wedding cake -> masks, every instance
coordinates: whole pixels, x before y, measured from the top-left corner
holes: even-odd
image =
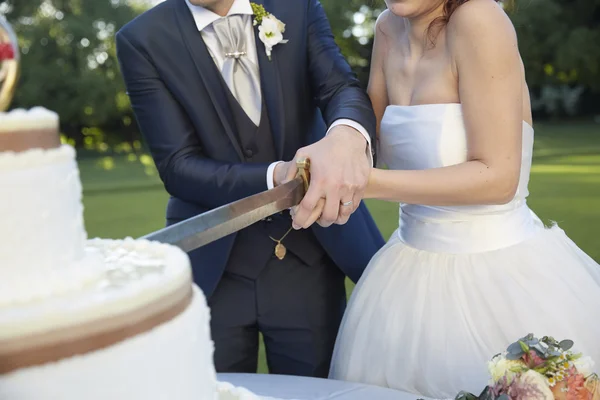
[[[183,400],[258,399],[247,390],[218,383],[212,359],[213,349],[209,327],[209,310],[203,293],[192,282],[190,263],[186,253],[173,246],[141,240],[88,240],[84,226],[81,184],[73,147],[60,144],[58,133],[58,115],[42,108],[0,113],[0,290],[0,399],[23,400],[53,399],[70,400],[97,400],[116,399],[139,400],[172,399]]]

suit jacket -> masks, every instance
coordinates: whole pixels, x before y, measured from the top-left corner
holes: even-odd
[[[176,222],[265,190],[268,163],[244,163],[244,154],[232,125],[232,116],[219,72],[206,47],[184,0],[167,0],[128,23],[116,34],[117,52],[125,83],[138,124],[148,145],[165,188],[171,196],[167,209],[167,221]],[[377,124],[370,101],[336,45],[326,16],[318,0],[255,0],[287,25],[284,36],[289,42],[274,47],[271,61],[267,58],[263,44],[255,33],[262,89],[270,123],[277,157],[281,160],[291,160],[298,149],[322,138],[328,126],[337,119],[346,118],[358,122],[374,136]],[[365,206],[361,205],[345,226],[334,226],[326,229],[316,226],[312,228],[318,240],[335,263],[354,281],[358,280],[371,257],[385,243]],[[208,296],[212,293],[222,275],[235,239],[235,233],[199,249],[201,265],[193,265],[195,280]]]

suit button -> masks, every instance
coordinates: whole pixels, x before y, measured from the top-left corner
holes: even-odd
[[[244,154],[245,152],[246,157],[251,158],[253,157],[254,153],[251,149],[245,149]]]

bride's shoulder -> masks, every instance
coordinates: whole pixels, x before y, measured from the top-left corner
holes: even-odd
[[[514,27],[510,19],[501,5],[493,0],[470,0],[457,7],[452,14],[447,25],[447,29],[448,41],[450,45],[463,41],[469,41],[471,42],[494,37],[500,39],[505,38],[510,40],[516,37]]]

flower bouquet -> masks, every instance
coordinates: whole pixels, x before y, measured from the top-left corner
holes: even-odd
[[[532,333],[510,345],[505,352],[495,356],[487,365],[491,376],[491,384],[478,396],[462,391],[454,400],[600,400],[600,386],[598,376],[592,370],[594,363],[590,357],[584,357],[580,354],[575,354],[570,351],[574,343],[570,340],[557,341],[551,337],[535,338]]]

